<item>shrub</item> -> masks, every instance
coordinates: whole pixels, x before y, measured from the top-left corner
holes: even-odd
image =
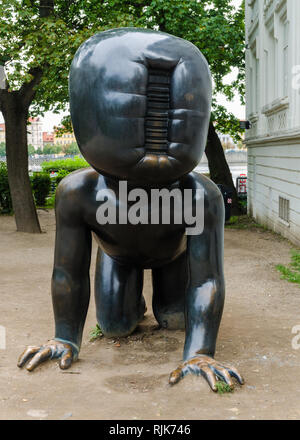
[[[46,199],[49,194],[51,186],[51,179],[48,173],[34,173],[31,179],[32,188],[36,203],[39,206],[45,206],[46,203]]]
[[[70,173],[76,170],[88,167],[90,166],[84,159],[78,156],[73,157],[75,158],[61,159],[55,160],[47,162],[43,162],[41,165],[44,173],[50,174],[52,171],[57,173],[55,180],[54,178],[50,179],[55,182],[55,186],[57,186],[63,178],[67,176]],[[50,207],[54,205],[54,201],[55,197],[52,197],[48,204],[46,205]],[[56,188],[52,188],[52,192],[56,190]]]
[[[58,185],[63,178],[67,176],[67,175],[71,172],[65,169],[60,169],[57,174],[56,179],[56,185]]]
[[[55,207],[55,193],[54,193],[49,197],[47,198],[45,206],[46,208],[50,209]]]
[[[53,171],[60,172],[58,171],[65,170],[69,172],[69,173],[78,169],[85,168],[90,166],[84,159],[78,156],[73,157],[75,158],[61,159],[55,160],[47,162],[43,162],[41,165],[43,170],[43,172],[47,172],[49,173]]]
[[[12,211],[12,203],[9,186],[8,180],[8,176],[7,167],[5,162],[0,162],[0,213],[3,214],[11,213]]]

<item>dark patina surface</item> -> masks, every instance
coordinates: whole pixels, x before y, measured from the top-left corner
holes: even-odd
[[[153,309],[156,320],[163,328],[185,328],[186,336],[182,364],[170,375],[170,384],[175,383],[188,372],[201,374],[206,378],[212,389],[216,391],[216,376],[233,386],[232,376],[244,382],[237,370],[213,359],[224,302],[223,247],[224,207],[222,196],[215,184],[205,177],[191,172],[202,156],[205,146],[210,115],[211,91],[211,78],[206,60],[195,46],[184,40],[161,32],[131,28],[121,28],[97,34],[85,42],[76,53],[70,72],[70,99],[73,127],[80,150],[92,168],[78,171],[66,177],[59,185],[56,198],[56,220],[57,224],[54,267],[52,281],[52,293],[56,330],[54,339],[41,346],[28,347],[20,357],[18,365],[22,367],[29,361],[27,369],[31,371],[41,362],[52,357],[59,358],[61,368],[68,368],[78,355],[90,296],[89,272],[91,252],[91,234],[93,233],[99,245],[96,269],[95,292],[98,324],[107,337],[124,336],[132,333],[142,318],[145,310],[145,303],[142,294],[144,268],[151,268],[153,279]],[[126,180],[130,188],[142,188],[149,193],[153,188],[180,189],[202,190],[204,194],[204,231],[195,235],[186,235],[184,221],[180,224],[99,224],[96,217],[99,202],[96,197],[100,190],[113,190],[119,206],[118,183]]]

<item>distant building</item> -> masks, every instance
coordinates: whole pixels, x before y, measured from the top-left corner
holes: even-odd
[[[235,142],[234,141],[232,137],[228,134],[224,134],[217,132],[218,136],[224,149],[232,149],[236,148]]]
[[[72,132],[68,132],[64,133],[60,136],[59,136],[54,127],[54,141],[53,139],[54,145],[65,146],[69,145],[73,143],[76,143],[76,139],[74,133]]]
[[[6,124],[2,123],[0,125],[0,143],[5,143],[5,125]]]
[[[35,150],[44,148],[43,147],[43,130],[42,132],[43,125],[41,119],[37,117],[35,118],[29,118],[29,124],[27,127],[27,139],[28,145],[32,145],[35,149]]]
[[[46,145],[54,145],[54,133],[52,132],[44,132],[42,133],[43,135],[43,148]]]
[[[247,118],[251,123],[251,129],[247,131],[245,140],[248,150],[248,205],[249,213],[260,222],[286,237],[296,244],[300,244],[300,0],[246,0],[246,37],[247,41],[246,62],[246,104]]]

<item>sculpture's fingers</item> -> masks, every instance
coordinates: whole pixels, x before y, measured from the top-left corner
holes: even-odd
[[[59,364],[60,368],[64,370],[69,368],[71,365],[73,360],[73,356],[72,351],[71,349],[67,349],[65,353],[61,358]]]
[[[223,367],[227,369],[230,375],[236,378],[241,385],[243,385],[245,383],[244,379],[240,374],[236,368],[232,366],[224,364],[222,364]]]
[[[214,373],[217,376],[226,383],[226,384],[230,386],[230,388],[234,388],[234,384],[232,379],[228,371],[223,367],[218,364],[214,365],[215,364],[211,364],[210,367],[211,369]]]
[[[30,346],[26,348],[19,357],[18,360],[17,366],[21,368],[25,365],[26,362],[30,359],[40,350],[40,346]]]
[[[30,371],[34,370],[38,365],[47,359],[51,358],[52,354],[52,351],[50,347],[47,347],[42,349],[37,353],[34,356],[27,366],[27,370]]]
[[[180,366],[172,372],[171,373],[169,379],[169,384],[173,385],[177,383],[183,376],[182,367]]]
[[[215,376],[213,372],[209,367],[208,365],[204,365],[202,362],[200,367],[199,365],[198,368],[201,375],[205,378],[213,391],[215,392],[217,391],[216,382],[217,382]],[[191,369],[194,373],[194,370],[195,367]]]

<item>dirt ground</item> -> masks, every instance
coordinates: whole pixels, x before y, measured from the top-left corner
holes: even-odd
[[[226,301],[217,346],[216,359],[229,362],[238,367],[246,381],[244,386],[237,385],[233,393],[220,395],[213,393],[203,378],[190,375],[173,387],[168,386],[168,374],[180,363],[185,332],[156,329],[151,307],[151,274],[146,270],[144,292],[148,308],[145,319],[133,336],[117,341],[103,338],[94,342],[89,341],[90,329],[96,325],[94,299],[92,295],[79,360],[67,371],[60,370],[56,361],[48,362],[32,373],[16,368],[17,358],[27,345],[43,343],[53,336],[53,320],[50,287],[53,258],[55,223],[53,212],[38,211],[44,232],[40,235],[16,233],[13,217],[0,216],[0,324],[6,328],[6,350],[0,350],[0,419],[178,419],[300,419],[300,350],[292,349],[292,328],[300,323],[300,288],[281,279],[274,266],[279,263],[287,264],[290,260],[290,243],[271,233],[260,230],[225,230],[225,255]],[[94,243],[91,275],[93,279],[96,244]]]

